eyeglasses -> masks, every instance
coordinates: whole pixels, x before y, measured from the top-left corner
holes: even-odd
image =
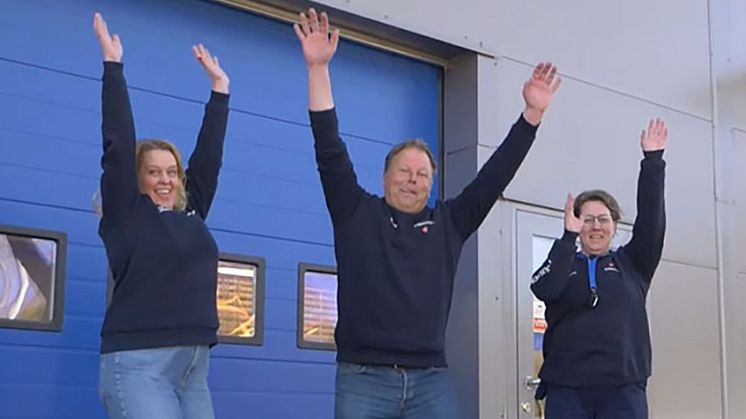
[[[609,225],[612,221],[611,215],[603,214],[597,216],[587,215],[582,217],[584,225],[589,226],[589,227],[594,225],[597,220],[599,224],[603,226]]]

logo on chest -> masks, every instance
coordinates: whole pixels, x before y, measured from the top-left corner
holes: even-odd
[[[615,272],[619,273],[620,272],[617,266],[613,260],[611,261],[609,261],[609,262],[603,269],[604,272]]]
[[[429,226],[434,226],[435,222],[431,220],[425,220],[427,221],[422,221],[415,224],[413,226],[414,229],[419,229],[423,235],[428,233],[430,228]]]

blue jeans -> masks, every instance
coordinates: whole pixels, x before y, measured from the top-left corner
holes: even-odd
[[[101,355],[100,363],[99,394],[109,417],[113,419],[153,419],[214,419],[211,397],[207,383],[209,359],[209,348],[205,346],[184,346],[114,352]]]
[[[648,419],[648,411],[645,382],[619,386],[607,386],[576,388],[547,385],[545,419]]]
[[[407,368],[387,366],[379,366],[338,363],[336,375],[335,419],[459,419],[458,407],[451,384],[447,368]]]

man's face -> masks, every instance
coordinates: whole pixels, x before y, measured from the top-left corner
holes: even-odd
[[[400,211],[407,213],[418,213],[425,207],[430,194],[433,182],[433,168],[427,153],[416,148],[405,148],[394,156],[383,177],[385,199],[388,204]]]

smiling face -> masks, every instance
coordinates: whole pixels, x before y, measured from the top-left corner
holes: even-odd
[[[180,179],[178,167],[175,156],[169,151],[157,149],[144,152],[142,156],[142,160],[138,172],[138,185],[141,193],[149,196],[154,203],[159,207],[169,209],[174,209],[178,196]]]
[[[385,199],[386,203],[397,210],[407,213],[418,213],[425,207],[432,188],[434,172],[433,165],[427,153],[414,147],[407,147],[395,154],[391,160],[383,178]]]
[[[613,218],[610,210],[602,201],[594,200],[590,200],[581,205],[579,217],[584,223],[579,235],[583,252],[590,256],[597,256],[605,254],[609,252],[612,238],[616,232],[616,223]]]

